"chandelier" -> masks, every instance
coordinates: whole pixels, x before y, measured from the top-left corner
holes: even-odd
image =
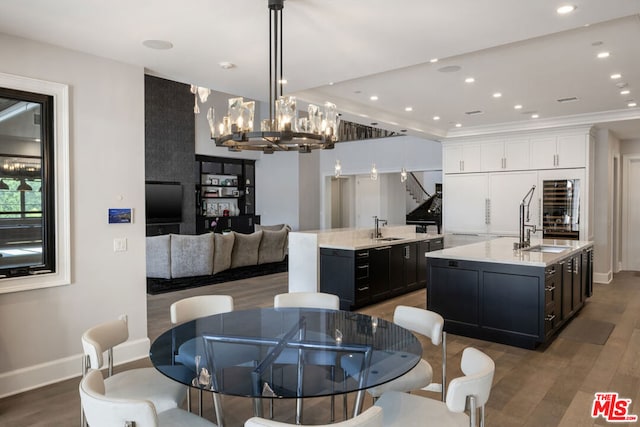
[[[240,97],[228,99],[228,110],[217,130],[215,124],[215,112],[211,107],[207,114],[211,135],[217,146],[226,147],[231,151],[256,150],[271,153],[278,151],[297,151],[301,153],[307,153],[314,149],[332,149],[337,141],[339,118],[336,105],[327,101],[322,107],[310,103],[305,117],[299,116],[295,96],[283,96],[283,86],[286,82],[283,75],[282,42],[282,13],[285,0],[268,0],[269,18],[269,118],[261,120],[259,131],[254,129],[255,101],[245,101]]]

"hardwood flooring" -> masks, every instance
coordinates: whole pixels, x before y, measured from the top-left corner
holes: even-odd
[[[475,346],[490,355],[496,363],[496,372],[491,395],[486,408],[486,426],[607,426],[605,419],[591,419],[590,412],[595,392],[612,391],[632,400],[631,413],[640,415],[640,272],[624,272],[616,275],[610,285],[594,285],[594,294],[577,316],[611,322],[616,325],[604,346],[574,341],[559,336],[547,347],[532,351],[453,335],[448,335],[448,380],[460,375],[459,364],[461,351],[467,346]],[[78,379],[73,379],[0,400],[0,426],[73,426],[79,424],[79,398],[77,390]],[[233,295],[236,309],[273,305],[273,295],[287,291],[287,273],[273,275],[148,297],[148,331],[151,341],[169,327],[169,304],[187,296],[212,293]],[[397,304],[425,307],[425,291],[421,290],[360,310],[390,320]],[[232,427],[242,426],[244,420],[253,415],[250,399],[224,396],[223,401],[226,425]],[[311,424],[326,423],[329,419],[329,398],[305,400],[304,422]],[[436,381],[440,370],[440,350],[422,339],[425,358],[432,364]],[[275,419],[291,422],[294,411],[293,402],[277,401],[275,405]],[[211,399],[205,395],[205,416],[214,421]],[[121,369],[150,365],[149,360],[142,360],[117,368]],[[337,399],[337,420],[341,413],[341,399]],[[426,396],[437,398],[435,393],[418,392]],[[365,407],[371,406],[371,399],[365,398]]]

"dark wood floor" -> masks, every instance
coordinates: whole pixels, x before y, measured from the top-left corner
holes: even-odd
[[[578,316],[611,322],[616,325],[604,346],[575,341],[558,336],[546,349],[528,350],[451,335],[448,340],[448,379],[460,375],[459,364],[461,351],[467,346],[475,346],[490,355],[496,361],[496,371],[492,393],[486,410],[487,426],[604,426],[608,424],[601,418],[593,421],[590,412],[595,392],[614,391],[633,401],[631,413],[640,415],[640,273],[624,272],[616,275],[611,285],[594,285],[594,293]],[[72,426],[79,424],[78,378],[0,400],[0,426]],[[273,275],[148,297],[148,331],[151,341],[169,327],[169,304],[181,298],[194,295],[213,293],[233,295],[236,309],[273,305],[273,295],[287,290],[287,273]],[[396,305],[401,304],[425,307],[425,291],[422,290],[361,310],[389,320]],[[239,427],[252,414],[251,401],[241,398],[223,397],[227,427]],[[305,400],[304,422],[311,424],[328,422],[329,398]],[[435,373],[440,371],[440,352],[423,339],[424,357],[432,364]],[[275,415],[278,420],[290,421],[293,410],[292,402],[278,401],[275,406]],[[205,416],[213,420],[211,399],[205,399]],[[123,366],[118,369],[151,365],[147,359]],[[438,398],[434,393],[420,392],[426,396]],[[371,400],[367,398],[364,406],[370,406]],[[342,405],[336,404],[339,413]]]

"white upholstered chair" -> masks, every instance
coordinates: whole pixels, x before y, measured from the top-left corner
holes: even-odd
[[[482,352],[474,348],[468,347],[462,352],[461,367],[464,376],[453,379],[448,386],[445,402],[416,395],[392,391],[385,392],[374,404],[383,409],[385,427],[404,427],[418,424],[422,426],[447,427],[477,427],[477,411],[480,407],[480,426],[484,426],[484,406],[489,398],[495,369],[495,365],[492,359]],[[469,415],[465,414],[465,409],[469,409]]]
[[[172,325],[175,325],[193,320],[202,317],[223,313],[231,312],[234,308],[233,297],[226,295],[202,295],[181,299],[171,304],[170,309],[170,318]],[[195,341],[188,341],[179,347],[177,357],[183,359],[184,364],[187,366],[194,361],[196,354],[196,348]],[[223,426],[223,417],[220,398],[217,393],[212,393],[213,401],[217,419],[219,425]],[[199,404],[199,415],[202,416],[202,390],[198,390]],[[190,412],[191,410],[190,394],[187,390],[187,395],[188,401],[187,406]]]
[[[152,402],[143,398],[133,399],[112,397],[105,393],[105,382],[99,370],[89,370],[82,379],[79,386],[79,390],[82,408],[91,427],[133,426],[138,427],[148,427],[165,426],[170,427],[181,426],[204,427],[216,427],[213,423],[176,407],[166,409],[162,411],[158,411]]]
[[[379,407],[373,406],[355,417],[341,422],[331,424],[319,425],[313,425],[316,427],[383,427],[383,410]],[[245,422],[244,427],[285,427],[293,425],[286,423],[257,417],[254,417],[249,419]]]
[[[340,301],[339,297],[333,294],[317,292],[294,292],[290,293],[284,293],[275,295],[274,300],[274,308],[315,308],[322,309],[339,310]],[[320,359],[316,358],[312,363],[318,365],[327,365],[331,367],[331,373],[332,379],[335,378],[335,369],[336,361]],[[284,351],[281,355],[277,362],[281,363],[291,355],[290,359],[297,359],[296,352]],[[335,420],[335,398],[331,395],[331,421]],[[346,418],[346,394],[344,394],[345,409],[344,413]],[[273,402],[271,402],[270,409],[270,415],[273,416],[272,409]],[[296,404],[302,405],[300,398]],[[298,412],[301,413],[301,405]]]
[[[84,375],[90,369],[101,369],[104,365],[104,353],[107,352],[108,377],[104,381],[105,394],[110,398],[143,399],[150,400],[158,411],[163,411],[177,407],[184,401],[186,393],[184,387],[178,383],[169,379],[153,368],[141,368],[128,370],[113,374],[113,347],[125,342],[129,336],[127,321],[127,317],[123,315],[116,320],[109,321],[90,328],[83,334],[81,339],[84,352],[82,371]],[[85,424],[82,417],[81,424]]]
[[[437,313],[423,309],[414,307],[400,305],[394,310],[393,323],[429,338],[434,346],[442,345],[442,382],[438,384],[432,383],[433,373],[431,365],[422,358],[413,369],[402,376],[394,380],[367,390],[376,400],[386,391],[408,392],[419,389],[441,392],[441,400],[445,401],[446,385],[446,332],[443,331],[444,319]]]
[[[279,294],[274,297],[274,308],[285,307],[294,307],[315,308],[339,310],[340,301],[338,296],[332,294],[316,292],[295,292],[291,293],[287,293]]]

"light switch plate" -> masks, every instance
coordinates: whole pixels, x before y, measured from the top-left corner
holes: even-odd
[[[120,252],[127,251],[127,239],[124,237],[120,238],[114,238],[113,243],[113,248],[114,252]]]

